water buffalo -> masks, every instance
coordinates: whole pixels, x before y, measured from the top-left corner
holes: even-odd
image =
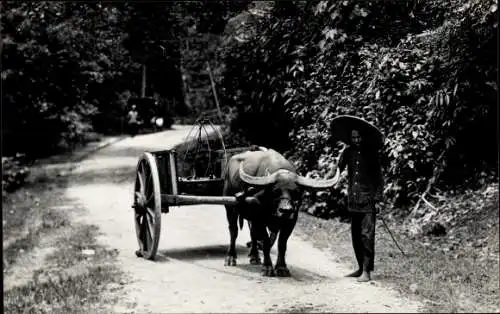
[[[248,220],[251,237],[250,264],[261,264],[256,241],[262,239],[263,243],[263,254],[264,258],[262,272],[264,276],[291,276],[285,261],[285,255],[288,239],[294,229],[298,215],[298,208],[297,204],[301,196],[302,188],[323,189],[332,187],[338,181],[338,176],[328,180],[316,180],[298,175],[293,164],[282,155],[273,149],[258,151],[248,151],[232,156],[228,161],[224,177],[224,186],[223,195],[242,195],[241,191],[248,191],[253,190],[259,203],[249,204],[242,202],[235,205],[226,205],[226,212],[229,226],[230,238],[230,243],[225,262],[225,266],[235,266],[237,257],[235,244],[238,233],[238,219],[242,228],[243,219]],[[275,236],[279,231],[278,244],[278,256],[274,269],[270,256],[271,243],[266,228],[270,230]]]

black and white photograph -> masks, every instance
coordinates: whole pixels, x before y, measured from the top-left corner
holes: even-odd
[[[500,258],[498,70],[498,0],[351,0],[43,1],[10,1],[0,3],[3,283],[3,312],[10,313],[500,313]]]

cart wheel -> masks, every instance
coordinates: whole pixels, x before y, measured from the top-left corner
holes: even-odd
[[[140,158],[137,166],[136,177],[134,192],[134,204],[135,226],[139,249],[135,254],[139,257],[143,257],[150,260],[154,260],[158,247],[161,228],[161,194],[158,170],[155,158],[151,153],[145,152]]]

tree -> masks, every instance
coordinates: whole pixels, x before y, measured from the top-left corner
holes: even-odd
[[[247,7],[251,1],[239,1],[178,1],[155,3],[140,3],[136,2],[124,4],[122,11],[127,12],[128,18],[126,25],[127,39],[124,43],[126,48],[130,51],[133,59],[146,65],[148,80],[149,95],[157,92],[168,101],[176,103],[175,111],[179,114],[186,114],[188,109],[199,112],[192,108],[186,108],[183,103],[186,101],[189,107],[189,101],[192,97],[191,93],[187,88],[192,85],[210,87],[207,74],[196,77],[194,83],[190,79],[193,72],[201,73],[206,71],[206,62],[214,48],[212,44],[218,40],[217,36],[223,31],[228,19],[233,15]]]
[[[119,15],[117,11],[96,3],[91,4],[56,2],[7,2],[4,7],[5,12],[2,16],[3,34],[3,57],[2,79],[4,98],[2,109],[4,149],[6,154],[25,152],[35,156],[50,153],[62,145],[67,146],[83,139],[85,133],[92,129],[90,118],[99,112],[99,108],[107,106],[117,97],[119,90],[106,88],[124,72],[119,70],[126,55],[116,39],[123,37],[118,29]]]

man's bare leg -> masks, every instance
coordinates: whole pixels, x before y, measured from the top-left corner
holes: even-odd
[[[359,282],[367,282],[371,280],[371,276],[369,271],[363,271],[361,275],[357,280]]]

